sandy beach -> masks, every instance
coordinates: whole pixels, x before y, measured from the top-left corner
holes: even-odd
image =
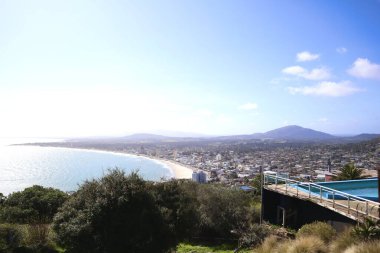
[[[178,179],[187,179],[192,177],[193,169],[189,167],[182,165],[176,162],[162,159],[155,159],[167,165],[173,172],[175,178]],[[150,159],[154,159],[156,158],[152,158]]]

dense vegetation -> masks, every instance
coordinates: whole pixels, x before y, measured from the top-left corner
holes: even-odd
[[[7,196],[0,195],[0,253],[17,252],[115,253],[128,252],[235,252],[236,247],[243,252],[255,252],[259,253],[272,252],[317,252],[321,253],[338,252],[379,252],[380,226],[369,220],[343,233],[337,233],[329,224],[318,222],[303,226],[297,233],[264,224],[258,225],[260,203],[255,196],[240,190],[209,184],[203,185],[184,180],[176,180],[158,183],[144,181],[135,173],[126,176],[123,171],[116,169],[110,171],[108,175],[98,180],[87,181],[74,193],[70,196],[56,189],[34,186]]]
[[[167,182],[155,183],[144,181],[135,173],[126,176],[123,171],[117,169],[111,171],[103,178],[86,182],[71,196],[54,189],[35,186],[2,198],[0,206],[0,223],[7,224],[4,228],[2,247],[0,252],[14,252],[22,247],[39,252],[42,247],[55,248],[59,244],[68,252],[113,252],[169,252],[175,249],[180,242],[211,242],[236,244],[259,218],[257,208],[251,195],[240,190],[211,185],[202,185],[184,180],[175,180]],[[19,239],[9,241],[9,234],[15,234],[14,238]],[[27,238],[35,237],[33,243]]]

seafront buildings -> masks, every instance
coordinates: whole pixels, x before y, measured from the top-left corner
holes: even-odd
[[[375,170],[380,163],[380,142],[366,143],[340,144],[317,144],[313,143],[309,144],[305,143],[262,143],[249,144],[243,143],[207,143],[209,144],[189,143],[184,144],[174,143],[170,144],[164,143],[129,145],[124,147],[124,152],[146,155],[159,158],[173,160],[184,165],[190,166],[197,170],[201,170],[207,173],[208,181],[230,185],[238,185],[245,184],[259,174],[260,170],[267,171],[271,171],[285,175],[290,178],[306,181],[324,181],[329,178],[347,163],[353,163],[356,167],[364,169],[366,174],[376,176]]]
[[[207,175],[208,182],[234,186],[246,185],[251,181],[262,171],[271,171],[293,179],[304,181],[324,181],[339,171],[345,164],[352,163],[358,168],[364,169],[365,173],[370,176],[376,176],[376,170],[380,165],[380,138],[370,141],[347,143],[294,142],[264,140],[224,141],[193,141],[171,142],[92,142],[83,142],[47,143],[46,146],[54,146],[96,149],[148,156],[154,158],[170,160],[192,168],[196,171],[204,171]]]

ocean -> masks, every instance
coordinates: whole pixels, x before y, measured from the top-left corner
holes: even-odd
[[[138,173],[146,180],[158,181],[164,178],[170,178],[174,176],[170,168],[158,161],[142,157],[108,152],[61,148],[30,146],[8,146],[3,144],[0,144],[0,193],[7,195],[15,191],[19,191],[34,185],[41,185],[47,187],[53,187],[65,191],[73,191],[77,190],[80,184],[87,180],[99,178],[106,174],[108,170],[117,167],[123,170],[127,173],[138,170]]]

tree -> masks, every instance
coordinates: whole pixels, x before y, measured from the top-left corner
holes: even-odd
[[[67,252],[86,253],[99,253],[146,252],[166,252],[177,245],[170,235],[170,230],[169,225],[167,225],[150,189],[151,185],[142,180],[135,172],[127,176],[120,170],[116,169],[110,171],[108,175],[98,180],[89,181],[85,182],[75,194],[67,201],[56,215],[54,219],[53,228],[56,231],[59,242],[67,248]]]
[[[261,186],[262,176],[263,175],[260,174],[256,175],[253,179],[252,184],[251,184],[255,190],[256,195],[261,195]]]
[[[363,175],[363,169],[356,168],[354,164],[350,163],[345,165],[344,166],[336,177],[337,180],[349,180],[362,179],[368,177]]]
[[[233,235],[230,231],[243,231],[247,229],[254,218],[258,216],[251,207],[252,201],[251,196],[242,191],[237,189],[225,188],[220,186],[210,185],[200,185],[197,194],[199,203],[200,221],[200,236],[203,237],[213,238],[215,237],[228,238],[232,239]]]
[[[157,184],[152,186],[155,197],[156,204],[158,205],[165,221],[165,223],[169,225],[169,229],[170,237],[174,240],[176,244],[184,240],[188,241],[193,237],[197,230],[199,222],[199,215],[198,208],[199,204],[196,197],[195,191],[198,184],[190,181],[180,180],[173,180]]]
[[[69,196],[67,194],[59,190],[51,188],[46,188],[36,185],[31,187],[27,188],[22,191],[13,193],[6,198],[2,200],[3,202],[0,208],[0,222],[17,223],[50,223],[58,209],[66,200]]]

